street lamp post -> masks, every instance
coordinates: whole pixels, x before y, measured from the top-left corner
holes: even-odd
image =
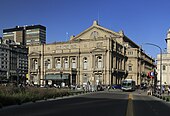
[[[151,43],[144,43],[142,44],[150,45],[154,46],[160,49],[160,96],[162,92],[162,51],[161,47],[155,44]]]

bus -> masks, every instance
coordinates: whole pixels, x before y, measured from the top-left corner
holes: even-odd
[[[122,85],[121,89],[124,91],[135,91],[135,87],[136,89],[135,85],[135,81],[131,79],[126,79],[122,81]]]

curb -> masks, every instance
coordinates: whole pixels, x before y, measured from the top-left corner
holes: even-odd
[[[80,92],[72,94],[71,94],[58,97],[52,98],[46,98],[39,100],[35,100],[35,99],[31,101],[23,103],[20,103],[20,102],[16,104],[13,105],[3,106],[4,105],[0,103],[0,109],[5,108],[15,107],[23,105],[37,103],[49,101],[58,100],[70,98],[82,95],[90,94],[91,93],[95,93],[93,92]]]
[[[160,95],[156,94],[151,95],[162,100],[163,101],[170,102],[170,99],[165,96]]]

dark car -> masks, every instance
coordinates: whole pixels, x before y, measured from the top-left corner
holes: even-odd
[[[140,89],[144,90],[142,89],[147,89],[147,84],[145,83],[141,83],[140,88]]]
[[[97,91],[103,91],[107,88],[106,85],[97,85]]]
[[[114,89],[121,89],[121,85],[119,84],[117,85],[112,85],[111,88]]]

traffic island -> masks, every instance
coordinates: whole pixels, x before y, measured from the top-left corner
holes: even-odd
[[[68,89],[64,89],[48,88],[38,88],[32,87],[24,88],[24,90],[17,87],[1,87],[0,85],[0,108],[5,106],[16,105],[20,105],[24,103],[31,102],[35,103],[37,101],[52,99],[53,97],[53,99],[66,96],[77,95],[82,94],[85,92],[83,91],[77,91]]]

